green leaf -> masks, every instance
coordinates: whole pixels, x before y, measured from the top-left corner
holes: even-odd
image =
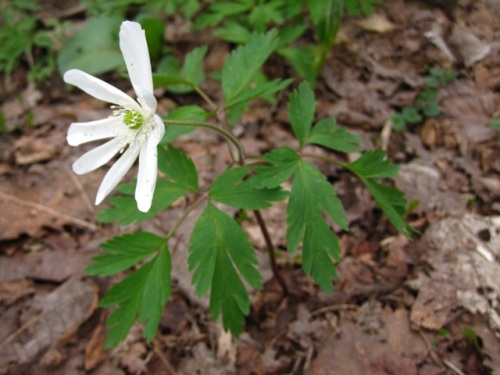
[[[397,175],[399,168],[397,165],[393,164],[391,160],[387,158],[385,152],[381,150],[374,150],[365,153],[355,161],[344,165],[348,169],[363,178],[384,178],[393,177]]]
[[[247,44],[239,47],[227,57],[222,71],[221,78],[223,91],[226,103],[230,103],[237,96],[248,89],[255,75],[278,45],[277,30],[272,30],[265,34],[253,36],[249,39]]]
[[[58,57],[58,68],[61,74],[71,69],[79,69],[84,71],[89,74],[96,75],[114,70],[119,67],[124,66],[124,61],[121,53],[119,49],[118,37],[118,33],[122,18],[118,16],[112,17],[105,16],[92,18],[88,20],[84,27],[73,35],[63,46]]]
[[[91,265],[87,267],[86,272],[91,275],[109,276],[129,268],[145,259],[155,252],[165,242],[164,239],[153,234],[144,232],[137,232],[116,237],[100,245],[101,249],[106,253],[93,258]]]
[[[252,34],[250,30],[238,23],[234,21],[227,21],[226,24],[216,30],[214,34],[216,37],[229,42],[239,44],[243,44],[247,42],[250,38]]]
[[[137,203],[134,196],[135,192],[136,180],[131,182],[119,185],[118,189],[123,195],[115,195],[108,198],[112,206],[103,210],[96,215],[96,219],[102,223],[108,223],[116,221],[118,225],[123,226],[135,223],[139,223],[154,217],[163,211],[181,197],[191,191],[183,186],[162,179],[158,179],[156,185],[151,207],[148,212],[142,212],[137,209]]]
[[[232,168],[225,171],[214,181],[208,192],[211,199],[218,202],[237,208],[256,209],[266,208],[271,206],[270,202],[282,200],[286,198],[287,194],[279,188],[268,189],[264,188],[260,189],[256,187],[251,179],[243,180],[250,170],[246,167],[241,168]]]
[[[302,82],[297,90],[296,90],[291,94],[288,108],[289,118],[293,131],[301,146],[304,146],[307,141],[313,122],[315,110],[315,100],[314,93],[307,82]]]
[[[232,218],[214,206],[209,204],[199,218],[195,225],[190,240],[188,265],[193,274],[193,282],[197,295],[201,296],[210,289],[210,312],[215,320],[222,313],[222,321],[224,329],[229,331],[236,336],[240,334],[245,321],[244,315],[248,314],[250,305],[249,296],[242,279],[255,288],[262,289],[261,276],[256,268],[257,264],[255,253],[245,233]]]
[[[416,124],[421,123],[423,119],[419,112],[417,108],[413,107],[406,107],[402,110],[401,115],[406,123],[412,124]]]
[[[394,113],[391,117],[391,122],[392,120],[393,127],[392,127],[395,132],[403,132],[406,128],[406,123],[403,116],[399,113]]]
[[[278,48],[286,47],[301,36],[307,29],[307,24],[293,24],[291,25],[287,25],[279,29],[279,44]]]
[[[176,182],[177,185],[187,190],[196,192],[199,191],[197,170],[192,160],[181,151],[168,144],[167,148],[159,147],[158,150],[158,167],[163,173]]]
[[[166,120],[176,120],[185,121],[204,122],[208,117],[208,113],[200,107],[195,105],[190,105],[176,108],[169,112],[165,117]],[[165,133],[163,138],[160,144],[164,145],[173,141],[181,135],[189,133],[195,130],[197,128],[193,126],[167,125],[165,129]]]
[[[282,9],[281,9],[285,3],[284,1],[280,0],[272,0],[274,1],[261,2],[257,5],[253,7],[248,17],[248,22],[252,25],[253,29],[259,32],[265,31],[268,24],[273,23],[277,25],[281,25],[284,23],[284,19]]]
[[[320,145],[335,151],[346,152],[344,153],[355,152],[359,152],[360,150],[358,146],[359,142],[358,137],[348,132],[345,128],[337,127],[335,119],[325,119],[318,122],[313,128],[308,138],[306,143]]]
[[[307,45],[306,46],[294,47],[290,47],[280,48],[277,52],[282,56],[286,58],[300,77],[306,80],[310,85],[314,86],[316,80],[317,74],[314,66],[314,62],[316,57],[316,47]]]
[[[494,130],[499,131],[500,131],[500,118],[494,118],[490,120],[490,125]]]
[[[238,14],[243,13],[251,8],[254,2],[250,0],[237,0],[235,1],[219,1],[211,5],[209,9],[211,11],[226,17],[231,16]]]
[[[231,100],[230,102],[226,104],[225,109],[230,108],[236,105],[247,102],[252,99],[261,98],[271,95],[282,90],[290,84],[294,79],[289,79],[282,81],[277,79],[266,83],[261,84],[256,87],[252,88],[242,92]]]
[[[151,61],[156,62],[160,56],[163,44],[164,34],[164,30],[165,24],[159,19],[155,17],[147,16],[140,16],[137,20],[145,31],[146,38]]]
[[[205,80],[205,76],[204,71],[202,65],[203,60],[208,50],[208,46],[202,46],[197,48],[196,48],[186,55],[183,66],[180,72],[181,77],[187,81],[193,86],[198,86],[202,84]]]
[[[346,10],[349,15],[354,16],[368,16],[372,14],[376,5],[380,4],[382,0],[344,0],[344,5]]]
[[[370,179],[365,178],[361,178],[361,180],[369,190],[378,206],[388,218],[392,225],[402,234],[410,238],[415,231],[404,219],[403,217],[406,213],[407,202],[404,196],[404,193],[395,188],[383,185]]]
[[[373,180],[375,178],[381,178],[394,177],[398,172],[398,166],[394,165],[390,160],[385,158],[385,152],[380,150],[376,150],[365,153],[362,157],[351,163],[343,164],[346,168],[356,174],[369,190],[378,205],[386,215],[393,226],[401,233],[409,238],[414,230],[407,224],[403,217],[406,213],[406,209],[407,203],[403,193],[397,189],[383,185]]]
[[[264,159],[272,165],[255,168],[256,175],[250,178],[257,188],[274,188],[279,186],[290,178],[296,170],[297,165],[300,160],[300,157],[296,151],[287,147],[283,147],[274,150],[264,155]]]
[[[294,178],[287,211],[287,221],[288,225],[287,232],[288,249],[291,253],[297,249],[302,240],[303,267],[306,274],[311,275],[324,291],[331,291],[332,287],[331,280],[337,275],[333,262],[339,259],[340,251],[338,240],[325,221],[323,213],[328,214],[341,228],[348,230],[347,220],[341,203],[332,187],[321,172],[308,162],[301,160],[298,165]]]
[[[115,346],[126,337],[137,316],[139,323],[145,323],[144,336],[149,343],[156,334],[163,310],[171,291],[170,275],[171,271],[171,262],[168,247],[165,242],[156,256],[152,260],[133,272],[119,283],[108,290],[105,296],[100,302],[100,306],[105,307],[120,304],[116,311],[108,318],[107,325],[109,330],[106,344],[107,348]]]
[[[168,87],[169,91],[179,94],[182,94],[191,92],[205,80],[205,76],[202,65],[203,59],[209,47],[204,46],[195,49],[186,55],[184,62],[181,68],[179,61],[173,56],[167,56],[158,64],[157,71],[153,76],[153,82],[155,87]]]

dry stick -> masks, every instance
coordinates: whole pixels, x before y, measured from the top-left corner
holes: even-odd
[[[61,213],[49,207],[33,202],[22,200],[10,194],[4,192],[0,190],[0,197],[15,203],[21,206],[30,208],[44,212],[48,214],[68,221],[95,231],[99,228],[93,224],[66,214]]]

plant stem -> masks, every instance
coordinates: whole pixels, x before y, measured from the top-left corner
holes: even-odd
[[[266,243],[269,255],[271,266],[272,271],[274,276],[279,284],[285,296],[289,294],[288,289],[284,280],[279,272],[276,261],[275,250],[264,220],[259,210],[254,210],[254,213],[262,233]]]
[[[238,151],[238,158],[239,158],[238,162],[241,164],[245,158],[245,154],[244,149],[242,145],[239,141],[236,136],[229,132],[213,124],[202,122],[191,121],[181,120],[175,120],[163,119],[164,125],[189,126],[200,127],[207,128],[220,134],[228,140],[235,145]]]
[[[339,160],[332,157],[320,155],[304,153],[305,154],[301,154],[302,157],[304,157],[316,159],[333,163],[343,167],[345,167],[345,163],[344,163]]]
[[[194,86],[195,91],[199,94],[204,101],[210,106],[213,111],[217,111],[218,107],[200,87],[196,86]]]
[[[189,215],[191,213],[204,201],[207,197],[203,195],[196,201],[190,206],[188,208],[174,225],[165,238],[167,240],[171,238],[179,227],[186,219]]]

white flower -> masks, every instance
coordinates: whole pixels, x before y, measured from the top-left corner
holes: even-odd
[[[84,174],[92,171],[107,163],[118,153],[122,154],[103,179],[96,197],[96,205],[102,202],[118,184],[139,156],[139,165],[135,197],[139,211],[146,212],[150,209],[157,176],[157,146],[164,134],[164,123],[156,113],[157,102],[154,96],[150,59],[144,29],[143,31],[139,23],[126,21],[120,27],[120,47],[127,67],[131,82],[137,96],[137,101],[120,90],[101,80],[77,69],[68,70],[64,75],[65,82],[76,86],[95,98],[114,104],[111,108],[115,111],[110,117],[96,121],[81,123],[72,123],[68,131],[67,138],[68,144],[74,146],[93,141],[112,138],[111,140],[84,154],[73,165],[73,171],[78,174]]]

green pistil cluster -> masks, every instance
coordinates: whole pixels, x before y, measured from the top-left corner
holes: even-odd
[[[125,124],[131,129],[138,130],[144,123],[144,118],[142,114],[137,111],[130,110],[126,110],[123,119]]]

